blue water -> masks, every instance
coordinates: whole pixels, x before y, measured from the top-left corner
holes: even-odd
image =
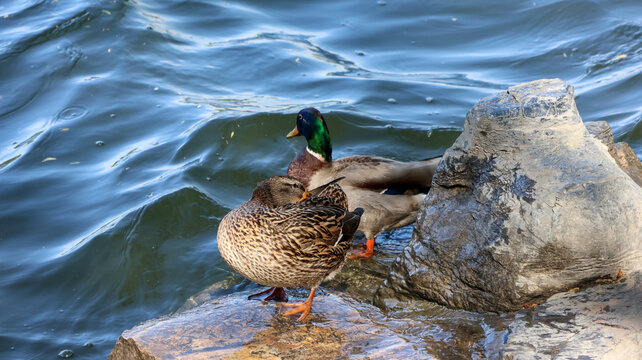
[[[36,0],[0,2],[0,335],[0,358],[24,359],[55,358],[62,349],[71,349],[77,358],[106,358],[121,332],[145,320],[175,311],[189,296],[218,281],[236,278],[216,251],[217,222],[231,209],[247,199],[256,182],[283,171],[303,144],[301,139],[284,139],[301,107],[316,106],[326,115],[337,157],[356,153],[373,154],[404,160],[437,156],[452,144],[462,129],[466,111],[481,98],[526,80],[558,77],[574,85],[577,104],[584,121],[608,120],[618,141],[626,141],[642,157],[642,3],[638,1],[479,1],[437,2],[391,1],[208,1]]]

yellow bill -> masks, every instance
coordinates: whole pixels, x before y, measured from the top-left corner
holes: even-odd
[[[296,127],[286,135],[286,138],[290,138],[301,135]]]

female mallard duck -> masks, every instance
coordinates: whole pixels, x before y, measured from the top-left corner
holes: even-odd
[[[358,230],[366,236],[366,249],[361,253],[350,257],[355,258],[361,257],[370,258],[374,253],[375,237],[381,232],[405,226],[415,221],[418,209],[431,185],[433,175],[441,157],[411,162],[401,162],[374,156],[349,156],[333,161],[331,140],[327,125],[321,113],[316,108],[305,108],[298,113],[296,127],[286,136],[289,138],[300,135],[304,136],[308,144],[289,165],[287,175],[300,180],[305,186],[313,188],[336,178],[344,177],[339,183],[348,197],[349,210],[358,207],[365,209]]]
[[[302,320],[309,314],[316,287],[323,281],[331,277],[340,269],[351,246],[351,239],[359,224],[362,209],[356,209],[352,212],[347,211],[347,198],[336,181],[309,192],[312,196],[307,197],[307,191],[301,182],[291,177],[276,176],[259,183],[253,192],[251,199],[233,210],[224,217],[219,226],[217,238],[219,252],[225,261],[236,271],[250,280],[260,284],[272,287],[273,293],[270,297],[279,296],[283,287],[303,286],[312,288],[308,299],[302,303],[287,303],[283,306],[296,307],[283,314],[287,315],[302,313],[298,320]]]

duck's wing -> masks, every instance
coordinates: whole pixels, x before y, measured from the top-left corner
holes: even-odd
[[[368,156],[350,156],[333,161],[331,166],[324,175],[332,178],[345,177],[340,183],[363,188],[382,190],[398,188],[402,189],[421,188],[429,188],[432,182],[432,178],[441,159],[440,157],[417,161],[407,162],[402,162],[380,157]]]
[[[312,251],[318,251],[325,248],[336,246],[350,240],[357,228],[362,211],[350,212],[340,206],[324,206],[310,207],[300,203],[284,205],[276,209],[271,222],[278,231],[288,238],[303,250]]]
[[[305,199],[301,203],[302,205],[310,207],[319,206],[339,206],[346,210],[348,209],[348,200],[346,194],[337,182],[344,179],[344,177],[339,177],[326,184],[309,191],[311,196]]]
[[[337,191],[332,188],[336,189],[336,187],[331,187],[332,185],[337,183],[345,178],[346,177],[342,176],[334,179],[309,191],[311,197],[320,195],[321,193],[325,193],[328,191]]]

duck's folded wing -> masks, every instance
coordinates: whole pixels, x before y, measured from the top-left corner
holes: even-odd
[[[338,206],[306,207],[298,203],[284,206],[275,211],[275,216],[272,222],[277,230],[285,234],[293,241],[297,242],[298,246],[304,249],[310,249],[320,247],[334,246],[337,241],[342,235],[342,230],[347,211]]]
[[[329,193],[331,194],[335,192],[337,187],[340,191],[341,187],[337,185],[338,182],[344,179],[343,175],[342,177],[338,177],[332,180],[309,191],[310,197],[319,196],[323,196],[321,195]]]
[[[350,156],[333,161],[331,178],[344,177],[346,178],[340,182],[349,184],[357,187],[377,189],[384,189],[398,187],[430,187],[434,173],[441,158],[436,158],[418,161],[406,162],[401,162],[379,157],[369,156]]]
[[[301,205],[308,207],[320,207],[337,206],[347,210],[348,204],[347,196],[340,186],[336,182],[344,178],[342,177],[334,180],[330,183],[317,188],[310,191],[311,196],[300,202]]]

